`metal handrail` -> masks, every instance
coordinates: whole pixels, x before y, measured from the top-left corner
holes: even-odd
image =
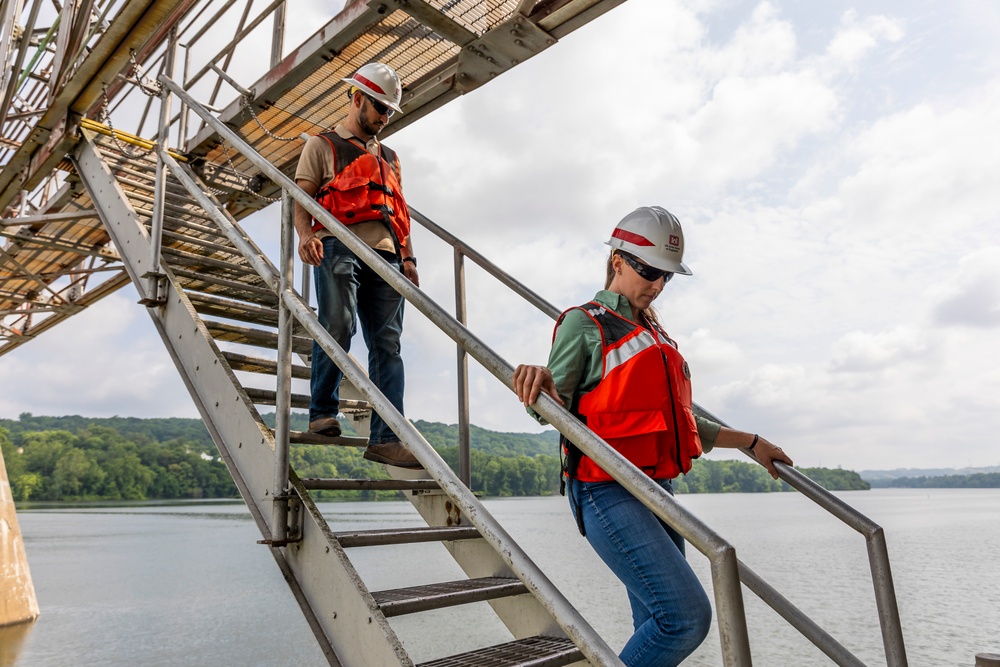
[[[781,479],[849,526],[863,535],[866,541],[885,653],[889,667],[900,667],[907,664],[884,532],[878,525],[800,472],[779,462],[776,466]],[[782,596],[741,561],[740,565],[741,579],[753,592],[787,620],[815,645],[840,665],[861,665],[860,661]],[[411,218],[454,248],[456,257],[467,257],[514,292],[554,320],[561,314],[560,310],[454,235],[411,207]],[[695,403],[694,410],[700,415],[724,426],[729,424]],[[744,454],[755,461],[755,457],[748,450],[740,449]],[[460,397],[460,406],[468,402]]]
[[[407,445],[426,470],[496,551],[513,572],[529,589],[589,660],[600,665],[622,665],[616,654],[604,641],[478,500],[409,421],[387,400],[363,370],[320,324],[311,308],[285,281],[284,286],[275,269],[219,210],[216,204],[198,186],[192,175],[166,152],[161,150],[157,153],[173,174],[185,187],[265,280],[279,295],[281,303],[343,371],[345,375],[365,397],[388,425]],[[356,252],[378,272],[400,274],[370,249],[366,255],[360,248]],[[284,184],[286,192],[301,203],[297,195],[310,199],[297,186]],[[202,110],[189,98],[187,102],[199,115]]]
[[[558,591],[499,526],[411,424],[375,389],[364,373],[318,323],[308,305],[292,289],[277,290],[294,315],[362,391],[391,428],[411,447],[415,455],[490,541],[524,583],[537,593],[539,600],[590,660],[617,665],[617,658]],[[740,582],[740,567],[733,547],[679,504],[668,493],[548,396],[542,396],[536,404],[537,411],[663,520],[710,558],[724,665],[743,665],[751,662]],[[512,367],[360,240],[286,176],[167,77],[161,75],[161,81],[287,193],[378,274],[512,390]],[[876,577],[876,596],[887,578],[892,605],[878,604],[890,666],[905,665],[901,634],[897,632],[899,651],[892,650],[885,624],[892,621],[896,603],[888,567],[887,551],[868,548],[875,572],[875,561],[884,562],[884,577]],[[812,492],[826,491],[779,462],[778,473]],[[250,245],[234,228],[226,231],[241,248]],[[162,159],[174,161],[161,151]],[[253,260],[251,248],[247,258]],[[898,628],[898,611],[894,617]]]

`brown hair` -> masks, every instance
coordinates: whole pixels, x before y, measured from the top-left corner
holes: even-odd
[[[604,287],[605,291],[609,288],[614,278],[615,272],[613,265],[613,257],[619,251],[613,248],[607,260],[606,269],[606,279]],[[653,324],[662,328],[655,310],[651,306],[640,311],[641,316]]]

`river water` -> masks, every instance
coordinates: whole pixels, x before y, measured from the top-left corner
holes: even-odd
[[[255,543],[259,535],[242,503],[184,503],[21,509],[19,516],[42,617],[24,634],[0,631],[0,667],[159,666],[223,667],[317,665],[326,664],[266,548]],[[1000,652],[1000,490],[889,489],[837,494],[885,529],[910,666],[973,666],[976,652]],[[885,664],[863,538],[796,493],[683,495],[680,501],[734,545],[740,558],[869,665]],[[621,647],[631,632],[625,592],[576,531],[563,497],[486,500],[489,509],[613,647]],[[395,619],[391,622],[416,662],[510,638],[484,602],[464,608]],[[353,549],[354,563],[372,590],[462,578],[440,545]],[[833,664],[744,588],[752,651],[756,666],[793,666]],[[401,501],[325,503],[321,505],[334,530],[421,525],[410,504]],[[714,632],[685,664],[699,667],[721,665],[718,635]],[[691,547],[687,556],[705,584],[709,585],[707,560]]]

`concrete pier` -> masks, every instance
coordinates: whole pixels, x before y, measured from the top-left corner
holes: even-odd
[[[38,617],[39,611],[15,509],[4,460],[0,452],[0,627],[32,621]]]

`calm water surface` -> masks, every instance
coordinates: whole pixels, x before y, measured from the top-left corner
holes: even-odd
[[[171,666],[324,665],[324,661],[267,549],[254,543],[259,535],[243,504],[201,503],[22,510],[19,515],[42,616],[24,637],[0,633],[0,667]],[[975,653],[1000,650],[1000,490],[879,490],[838,494],[886,530],[909,661],[912,666],[973,665]],[[681,502],[736,546],[739,557],[869,665],[884,664],[864,540],[797,494],[682,495]],[[630,635],[630,617],[623,589],[576,532],[564,498],[490,499],[485,504],[613,647],[620,647]],[[391,620],[416,662],[510,638],[485,604]],[[353,549],[354,562],[372,590],[461,578],[461,573],[439,545]],[[828,665],[832,663],[744,588],[754,661],[763,666]],[[328,503],[321,505],[334,530],[421,525],[413,509],[404,502]],[[715,631],[686,665],[708,667],[722,664]],[[709,581],[707,559],[690,547],[688,557],[705,584]]]

